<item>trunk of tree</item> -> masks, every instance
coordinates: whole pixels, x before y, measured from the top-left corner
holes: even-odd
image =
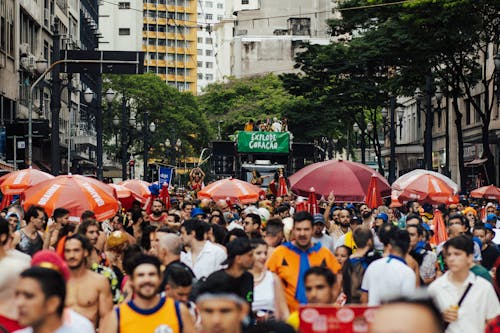
[[[484,185],[496,184],[496,173],[494,161],[494,157],[492,153],[490,148],[489,133],[489,127],[491,120],[491,114],[493,107],[493,100],[490,101],[489,86],[490,80],[486,78],[487,73],[486,70],[487,54],[483,52],[483,78],[482,82],[484,91],[484,116],[482,120],[482,136],[483,154],[482,158],[487,158],[486,165],[487,180],[487,184]]]
[[[386,176],[384,175],[384,171],[382,157],[381,152],[382,148],[379,140],[378,133],[377,121],[376,112],[372,112],[371,115],[371,121],[373,125],[373,137],[370,135],[368,135],[369,139],[372,140],[372,141],[377,158],[377,160],[379,172],[382,176]]]
[[[453,101],[452,103],[455,114],[455,124],[457,132],[458,156],[458,162],[460,177],[460,184],[461,192],[465,188],[466,182],[467,176],[466,178],[464,159],[464,146],[462,128],[462,115],[459,109],[458,100],[458,93],[454,90],[453,97]]]

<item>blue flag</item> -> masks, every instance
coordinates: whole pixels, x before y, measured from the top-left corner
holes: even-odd
[[[160,166],[159,169],[159,184],[160,188],[164,183],[168,183],[166,184],[170,185],[172,177],[173,169],[173,168],[165,166]]]

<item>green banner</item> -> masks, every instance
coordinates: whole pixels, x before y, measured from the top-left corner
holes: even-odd
[[[237,143],[239,153],[289,153],[289,132],[245,132],[243,131],[238,133],[238,139]]]

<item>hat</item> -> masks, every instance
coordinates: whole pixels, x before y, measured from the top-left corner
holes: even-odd
[[[31,265],[46,268],[52,269],[60,273],[63,277],[65,281],[68,281],[70,277],[70,272],[68,267],[66,263],[56,252],[48,250],[41,250],[34,254],[31,261]]]
[[[207,214],[203,211],[204,210],[198,207],[197,207],[193,209],[192,208],[191,215],[192,218],[198,215],[200,215],[204,216]]]
[[[113,231],[108,237],[107,241],[107,245],[108,249],[113,249],[111,248],[117,247],[123,244],[127,243],[128,240],[126,234],[121,231],[117,230],[119,231]]]
[[[471,212],[475,215],[477,216],[477,212],[474,208],[470,207],[467,207],[463,210],[463,214],[466,215]]]
[[[319,223],[326,224],[325,221],[325,220],[322,214],[316,213],[318,214],[314,214],[313,221],[314,224]]]
[[[377,215],[376,215],[375,219],[381,219],[385,222],[383,223],[387,223],[388,219],[388,215],[385,213],[382,212],[380,213]]]
[[[355,215],[351,217],[350,223],[353,224],[361,224],[363,223],[362,219],[361,219],[357,216]]]
[[[488,223],[485,223],[484,226],[485,229],[488,230],[493,231],[493,227],[492,224]]]
[[[347,204],[346,207],[348,209],[355,209],[355,206],[351,203],[349,204]]]
[[[246,253],[250,252],[254,248],[252,248],[250,240],[246,238],[239,237],[230,242],[226,245],[227,251],[227,259],[221,264],[225,265],[229,265],[236,256],[245,254]]]
[[[487,221],[495,221],[497,220],[497,216],[495,214],[489,213],[491,214],[487,214],[486,222]]]

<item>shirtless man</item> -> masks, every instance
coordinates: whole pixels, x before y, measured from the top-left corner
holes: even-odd
[[[94,324],[97,329],[100,319],[112,310],[113,304],[110,286],[106,278],[87,269],[86,262],[91,246],[86,238],[79,234],[75,234],[68,237],[65,242],[64,247],[64,258],[68,265],[71,275],[67,285],[66,305],[87,318]]]

